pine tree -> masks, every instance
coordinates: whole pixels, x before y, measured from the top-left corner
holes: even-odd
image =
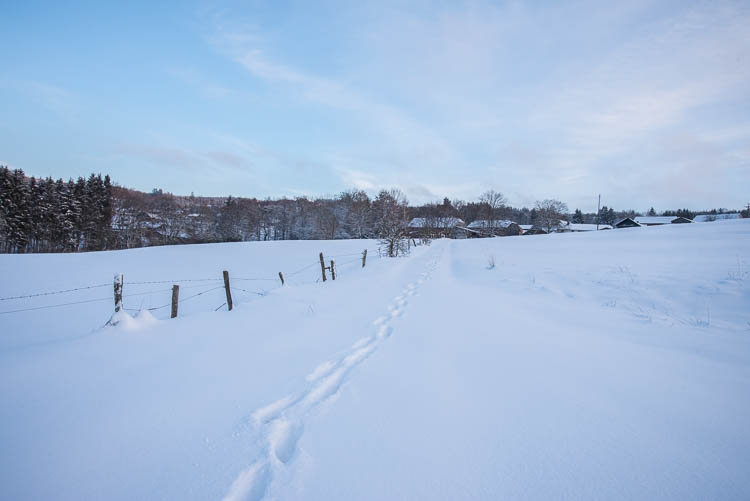
[[[29,199],[29,188],[26,181],[24,172],[20,169],[16,169],[11,172],[9,191],[9,201],[7,209],[7,220],[9,228],[9,238],[11,251],[22,253],[26,251],[27,245],[31,237],[31,216],[28,203]]]
[[[572,223],[576,224],[580,224],[584,223],[584,218],[582,213],[580,209],[576,209],[573,216],[572,221]]]
[[[73,190],[75,186],[71,179],[66,183],[60,178],[55,184],[54,189],[54,193],[57,217],[57,231],[55,235],[55,245],[57,250],[62,252],[75,250],[75,242],[76,218],[74,209],[75,205],[73,198]]]
[[[86,183],[86,190],[84,200],[83,221],[85,248],[87,250],[101,250],[103,247],[101,222],[103,218],[102,214],[103,208],[103,185],[101,177],[91,174]]]
[[[29,211],[29,220],[28,237],[26,247],[26,252],[38,252],[46,250],[45,239],[45,234],[47,227],[42,220],[43,210],[42,204],[44,185],[44,180],[37,181],[35,177],[31,177],[29,180],[26,203]]]
[[[532,208],[529,214],[529,220],[530,224],[535,225],[537,224],[538,218],[538,213],[536,209]]]
[[[40,212],[38,219],[43,228],[44,251],[48,252],[61,250],[59,242],[60,224],[59,202],[55,188],[55,182],[50,178],[43,180],[43,190],[41,198],[35,203]]]
[[[9,224],[8,222],[10,202],[10,170],[5,166],[0,166],[0,251],[5,252],[10,252],[10,240],[9,242],[10,234]]]
[[[614,209],[610,208],[606,206],[602,206],[599,216],[599,223],[602,224],[612,225],[616,222],[617,218]]]
[[[75,228],[74,233],[75,245],[74,250],[79,251],[84,249],[85,243],[86,215],[87,206],[86,203],[86,182],[84,178],[79,177],[75,184],[73,192],[73,199],[75,203]]]
[[[112,222],[113,218],[113,200],[111,179],[109,175],[105,175],[102,186],[102,196],[101,201],[102,205],[101,209],[99,225],[100,229],[102,246],[103,249],[108,249],[113,242]]]

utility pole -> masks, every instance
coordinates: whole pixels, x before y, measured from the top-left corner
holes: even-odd
[[[601,196],[599,193],[598,197],[597,216],[597,224],[596,228],[597,232],[599,230],[600,218],[600,212]]]

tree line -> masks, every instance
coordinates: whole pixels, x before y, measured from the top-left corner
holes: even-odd
[[[512,208],[502,193],[489,189],[475,201],[451,200],[412,206],[398,189],[382,190],[373,199],[363,190],[349,190],[333,196],[312,199],[307,197],[268,199],[225,197],[178,196],[156,189],[147,193],[114,185],[108,175],[92,174],[86,179],[69,180],[27,177],[22,170],[0,167],[0,252],[11,253],[36,252],[74,252],[188,243],[318,239],[349,239],[380,238],[389,254],[398,255],[407,249],[404,244],[409,221],[417,216],[432,221],[460,218],[466,224],[479,220],[486,220],[491,228],[499,220],[510,220],[520,224],[536,225],[549,231],[563,220],[579,223],[613,224],[617,219],[639,215],[634,210],[618,211],[605,206],[597,213],[585,213],[577,209],[569,216],[567,204],[555,199],[537,201],[533,207]],[[666,215],[695,215],[684,209],[676,211],[665,211]]]
[[[21,169],[13,170],[0,166],[0,251],[7,253],[44,252],[75,252],[116,248],[116,239],[111,225],[112,217],[112,186],[109,176],[91,175],[88,179],[80,178],[76,181],[47,178],[27,178]]]

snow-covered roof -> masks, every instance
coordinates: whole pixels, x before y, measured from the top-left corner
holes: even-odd
[[[507,228],[515,222],[508,220],[496,220],[491,222],[486,220],[476,220],[469,224],[467,228],[475,229],[498,228]]]
[[[595,224],[573,223],[570,223],[564,228],[574,231],[597,231],[597,225]],[[599,230],[612,229],[612,226],[603,224],[599,224],[598,227]]]
[[[522,224],[518,226],[524,230],[528,230],[532,228],[534,226],[530,224]]]
[[[465,224],[463,220],[459,218],[449,217],[428,218],[418,217],[411,220],[408,226],[412,228],[422,228],[426,227],[439,228],[449,228],[457,226],[461,226]]]
[[[666,224],[670,224],[673,220],[677,219],[677,216],[638,216],[633,219],[640,224],[653,225]]]
[[[729,214],[708,214],[695,216],[693,220],[695,222],[708,222],[720,220],[724,220],[739,219],[741,218],[739,213],[731,213]]]
[[[620,219],[614,223],[614,226],[617,227],[622,223],[626,221],[631,221],[639,226],[640,226],[640,224],[632,218],[627,217],[625,218]]]

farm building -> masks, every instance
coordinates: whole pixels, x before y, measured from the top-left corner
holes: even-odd
[[[607,230],[612,229],[612,226],[604,224],[600,224],[598,225],[594,224],[574,223],[568,223],[562,226],[556,231],[561,232],[582,232],[602,230]]]
[[[692,223],[693,221],[687,218],[682,217],[668,216],[638,216],[633,219],[640,225],[643,226],[651,226],[669,224],[673,224]]]
[[[614,228],[622,228],[641,227],[641,224],[640,224],[633,219],[631,218],[625,218],[618,221],[614,224]]]
[[[416,238],[440,238],[444,237],[451,238],[466,238],[465,223],[462,219],[451,217],[418,217],[411,220],[408,225],[408,231],[410,236]]]
[[[466,227],[469,231],[468,236],[471,237],[509,236],[513,236],[522,234],[520,226],[516,223],[512,221],[506,220],[486,221],[488,220],[475,220]]]

